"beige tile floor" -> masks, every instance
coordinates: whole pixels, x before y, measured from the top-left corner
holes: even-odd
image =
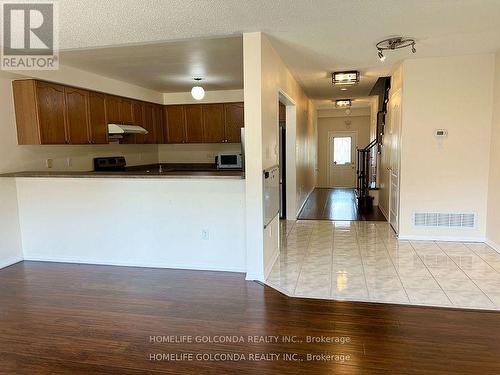
[[[345,300],[486,309],[500,309],[500,254],[485,244],[481,243],[436,242],[424,241],[399,241],[387,222],[374,222],[288,221],[282,222],[281,241],[281,252],[267,280],[267,284],[291,296]]]

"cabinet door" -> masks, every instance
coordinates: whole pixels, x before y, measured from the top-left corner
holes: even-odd
[[[129,99],[121,98],[120,103],[120,115],[121,121],[125,124],[129,124],[127,125],[133,124],[133,101]]]
[[[202,104],[203,120],[203,143],[225,143],[224,118],[224,108],[223,104]]]
[[[243,103],[224,103],[225,113],[225,126],[226,142],[231,143],[241,143],[241,130],[244,126],[244,107]]]
[[[106,101],[105,96],[106,95],[94,92],[90,92],[89,97],[89,118],[91,138],[91,143],[100,144],[108,144],[108,129],[106,115]]]
[[[186,143],[203,143],[203,135],[202,112],[202,106],[195,104],[193,105],[185,105],[186,129]]]
[[[144,103],[139,101],[134,101],[132,105],[133,115],[133,124],[139,126],[144,127],[144,115],[143,111],[144,107]],[[137,134],[134,136],[130,135],[129,137],[133,137],[133,141],[131,138],[129,142],[130,143],[134,143],[141,144],[145,143],[145,135]]]
[[[160,105],[154,105],[154,125],[156,141],[157,144],[161,144],[164,143],[163,124],[163,113],[162,106]]]
[[[106,98],[106,105],[107,117],[108,123],[114,123],[118,124],[122,123],[121,110],[121,98],[113,96],[107,95]]]
[[[143,114],[144,122],[143,126],[148,132],[148,133],[144,138],[144,143],[151,144],[152,144],[156,143],[156,139],[154,121],[154,105],[150,103],[145,103],[144,106]]]
[[[89,96],[89,92],[84,90],[77,89],[69,87],[65,87],[66,112],[67,136],[70,144],[86,144],[91,143],[89,128],[89,118],[88,114]]]
[[[65,100],[64,87],[54,84],[37,81],[37,98],[41,145],[42,144],[64,144],[69,142],[66,135],[65,116]]]
[[[167,143],[185,143],[185,114],[183,105],[170,105],[165,107],[167,124],[166,123],[167,131]]]

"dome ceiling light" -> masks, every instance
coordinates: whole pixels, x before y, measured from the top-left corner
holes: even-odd
[[[201,100],[204,98],[205,94],[205,90],[200,86],[194,86],[191,91],[191,93],[192,97],[196,100]],[[195,78],[193,79],[197,82],[199,82],[203,79],[201,78]]]
[[[416,41],[411,38],[406,38],[399,36],[401,37],[395,37],[386,39],[379,42],[376,45],[378,52],[377,54],[381,62],[385,61],[386,57],[383,53],[383,51],[386,51],[400,49],[408,47],[412,47],[411,48],[412,53],[416,53],[416,46],[415,48]]]

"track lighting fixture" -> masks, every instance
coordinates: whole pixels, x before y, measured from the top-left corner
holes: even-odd
[[[416,41],[411,38],[405,38],[401,36],[399,37],[395,37],[383,40],[377,43],[376,46],[378,53],[377,52],[380,61],[384,62],[386,57],[383,53],[383,51],[394,50],[403,48],[407,47],[411,47],[412,53],[416,53]]]

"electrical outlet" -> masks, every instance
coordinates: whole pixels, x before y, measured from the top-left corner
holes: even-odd
[[[201,236],[202,240],[209,240],[209,231],[207,229],[203,229],[201,233]]]
[[[53,159],[46,159],[46,167],[50,169],[51,168],[53,167]]]
[[[72,160],[69,156],[67,159],[66,157],[66,163],[67,167],[72,167]]]

